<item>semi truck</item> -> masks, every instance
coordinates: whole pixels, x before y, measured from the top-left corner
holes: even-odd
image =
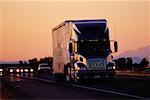
[[[99,78],[106,77],[111,78],[115,77],[116,72],[115,71],[115,62],[114,64],[112,53],[118,51],[118,45],[117,41],[113,40],[110,40],[109,35],[109,28],[108,28],[106,19],[95,19],[93,20],[67,20],[57,26],[53,28],[52,29],[53,50],[53,74],[57,77],[61,78],[60,77],[65,79],[65,81],[78,81],[79,79],[88,78]],[[111,44],[113,44],[113,50],[111,50]]]

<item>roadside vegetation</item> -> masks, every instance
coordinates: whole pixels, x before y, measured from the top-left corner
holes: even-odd
[[[149,61],[145,58],[142,59],[140,63],[133,63],[133,62],[132,58],[121,58],[114,60],[116,64],[116,69],[120,71],[128,71],[126,70],[133,72],[141,72],[150,73],[150,68]]]

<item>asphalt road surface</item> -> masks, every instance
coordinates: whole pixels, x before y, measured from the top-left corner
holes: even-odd
[[[15,77],[11,75],[9,76],[3,76],[1,79],[3,84],[5,84],[10,90],[10,91],[14,93],[14,97],[10,97],[13,99],[42,99],[61,100],[82,100],[80,99],[86,100],[90,100],[109,99],[141,99],[150,98],[149,92],[150,94],[149,82],[146,82],[134,80],[117,78],[117,79],[113,81],[107,80],[101,80],[97,81],[93,80],[93,81],[86,80],[83,82],[72,84],[65,83],[61,82],[62,83],[58,82],[57,83],[50,80],[51,77],[47,76],[49,75],[44,75],[38,76],[34,79],[26,78]],[[9,97],[6,98],[9,99]]]

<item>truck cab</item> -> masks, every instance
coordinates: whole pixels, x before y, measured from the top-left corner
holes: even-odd
[[[64,76],[66,81],[75,80],[75,81],[81,78],[92,78],[111,77],[115,77],[115,64],[113,61],[112,51],[110,46],[110,42],[114,42],[114,50],[116,53],[118,49],[117,42],[115,41],[110,41],[109,36],[109,29],[107,26],[107,20],[103,19],[98,20],[71,20],[65,21],[66,28],[65,26],[64,29],[60,29],[63,27],[56,27],[58,28],[52,31],[59,31],[59,36],[61,36],[61,31],[62,35],[66,38],[60,37],[57,38],[57,42],[61,47],[61,45],[65,47],[58,48],[54,47],[55,48],[60,50],[57,55],[55,53],[56,49],[54,52],[54,70],[56,70],[56,73],[62,71],[60,71],[62,67],[63,66],[64,71],[62,73]],[[63,62],[59,61],[59,57],[64,57],[62,56],[67,56],[63,58],[67,59]],[[67,31],[67,28],[70,34],[66,33],[66,37],[64,32],[62,32],[63,31]],[[61,43],[58,38],[62,39]],[[53,44],[55,45],[55,41]],[[55,38],[52,39],[55,40]]]

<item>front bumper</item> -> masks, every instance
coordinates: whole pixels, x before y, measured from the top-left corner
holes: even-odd
[[[79,70],[77,74],[78,77],[91,77],[98,76],[102,77],[111,76],[115,76],[116,75],[116,71],[114,70]]]
[[[40,73],[52,73],[52,70],[48,69],[41,69],[37,71]]]

